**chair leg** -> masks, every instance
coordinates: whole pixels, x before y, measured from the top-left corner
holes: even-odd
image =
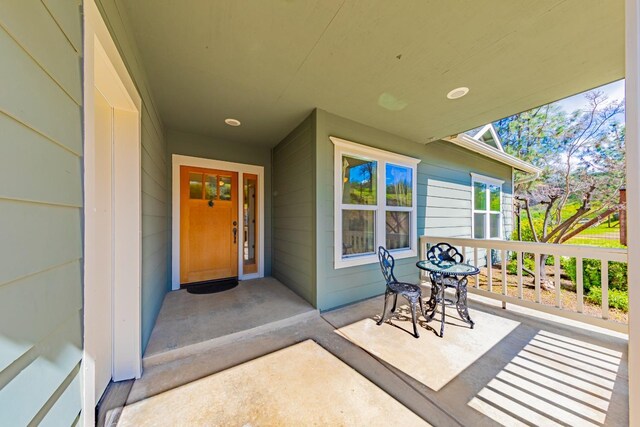
[[[392,313],[395,313],[397,305],[398,294],[395,294],[394,297],[394,301],[393,306],[391,310]]]
[[[418,332],[416,322],[417,324],[416,307],[416,301],[410,301],[412,317],[414,333],[415,338],[419,338],[419,334]]]
[[[386,291],[385,293],[385,297],[383,311],[380,319],[377,323],[377,325],[381,325],[384,321],[387,313],[386,307],[387,309],[387,304],[389,296],[390,296],[390,292]]]

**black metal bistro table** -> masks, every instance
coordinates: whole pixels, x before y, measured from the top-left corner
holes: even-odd
[[[436,311],[437,305],[441,304],[442,317],[441,326],[440,337],[443,337],[445,320],[445,305],[455,305],[462,320],[470,325],[472,330],[474,324],[469,315],[467,304],[467,288],[468,276],[476,275],[480,272],[478,268],[465,263],[458,263],[453,261],[424,260],[416,263],[417,267],[428,272],[432,283],[431,290],[431,295],[427,305],[428,321],[432,320]],[[445,288],[451,288],[456,289],[456,301],[445,299]]]

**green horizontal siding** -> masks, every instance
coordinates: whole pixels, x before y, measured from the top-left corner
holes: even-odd
[[[82,293],[81,276],[82,254],[82,111],[81,4],[77,1],[6,0],[0,3],[0,149],[0,286],[0,425],[24,425],[41,422],[45,425],[69,425],[77,419],[81,409],[80,368],[82,353]]]
[[[315,137],[315,116],[313,115],[306,119],[272,150],[273,172],[273,252],[272,269],[273,275],[295,292],[315,306],[316,302],[315,271],[316,262],[315,257],[314,177]]]
[[[421,159],[417,173],[417,202],[418,216],[417,229],[418,235],[449,237],[471,237],[472,218],[471,201],[471,172],[494,177],[505,181],[503,202],[506,236],[511,230],[511,195],[512,191],[510,167],[473,153],[444,141],[437,141],[424,145],[318,110],[317,115],[316,154],[317,179],[315,188],[317,200],[317,273],[318,305],[320,309],[326,310],[383,293],[385,288],[377,263],[339,269],[334,269],[334,232],[339,232],[339,225],[334,224],[334,156],[334,148],[328,136],[335,136],[366,145]],[[419,276],[415,265],[417,258],[397,260],[396,275],[399,280],[415,282]]]

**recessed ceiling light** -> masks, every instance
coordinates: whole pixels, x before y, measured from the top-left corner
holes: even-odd
[[[241,123],[239,120],[232,118],[227,118],[226,120],[225,118],[225,123],[230,126],[236,127],[241,125]]]
[[[467,87],[459,87],[452,90],[447,94],[447,98],[450,99],[458,99],[464,96],[469,92],[469,88]]]

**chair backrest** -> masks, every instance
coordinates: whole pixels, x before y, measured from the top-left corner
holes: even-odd
[[[460,263],[464,262],[464,258],[462,254],[454,247],[449,244],[444,242],[441,242],[437,244],[432,246],[427,253],[427,260],[432,261],[451,261],[455,262]]]
[[[385,279],[387,284],[398,282],[397,281],[393,273],[395,261],[393,257],[384,247],[380,246],[378,249],[378,256],[382,273]]]

